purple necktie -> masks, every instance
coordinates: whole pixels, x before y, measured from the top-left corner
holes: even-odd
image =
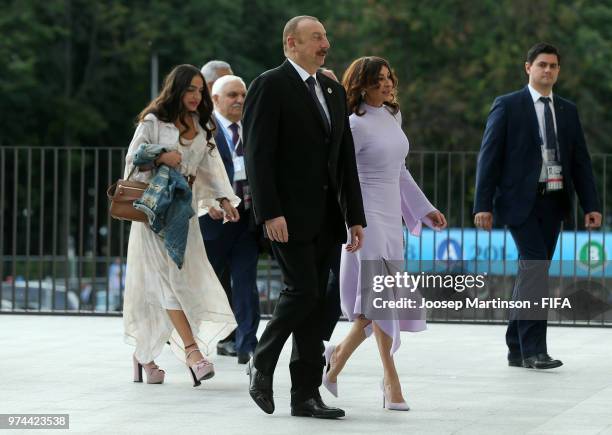
[[[233,147],[236,148],[240,139],[238,131],[239,127],[237,123],[231,123],[229,127],[232,133],[232,137]],[[237,149],[236,152],[239,155],[243,155],[238,153]]]

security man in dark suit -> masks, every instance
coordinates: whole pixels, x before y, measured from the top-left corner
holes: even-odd
[[[591,162],[576,106],[571,102],[551,92],[559,74],[561,59],[558,51],[553,45],[538,43],[528,51],[525,67],[530,82],[525,88],[495,99],[487,121],[478,160],[474,214],[475,226],[489,231],[493,224],[493,213],[498,224],[507,225],[517,247],[519,255],[518,273],[513,292],[513,300],[530,300],[534,294],[548,296],[548,268],[554,252],[562,221],[570,216],[575,192],[585,213],[584,222],[586,229],[599,228],[602,219]],[[549,369],[561,366],[562,362],[549,356],[546,341],[547,321],[545,312],[538,318],[525,314],[511,314],[506,336],[508,351],[508,365],[513,366],[540,369]]]
[[[200,218],[200,225],[208,258],[217,275],[221,277],[227,264],[230,268],[231,284],[231,304],[237,323],[235,334],[235,348],[239,364],[246,364],[252,355],[257,344],[256,335],[260,319],[259,296],[256,284],[258,249],[255,227],[251,220],[251,199],[244,164],[241,118],[246,91],[246,86],[242,79],[233,75],[225,75],[215,81],[212,88],[212,97],[215,109],[214,114],[216,126],[215,141],[230,181],[233,185],[235,193],[242,200],[238,208],[241,219],[237,222],[230,222],[223,224],[223,212],[213,207],[208,214]],[[217,351],[221,354],[219,345]]]
[[[287,60],[280,66],[262,74],[253,81],[247,94],[243,120],[245,136],[247,170],[253,197],[253,208],[257,223],[263,223],[273,251],[281,269],[286,288],[282,291],[272,317],[261,336],[253,358],[249,364],[250,382],[249,393],[258,406],[268,414],[274,411],[272,379],[280,353],[289,335],[293,334],[293,348],[290,365],[291,381],[291,415],[323,418],[336,418],[344,416],[344,410],[325,406],[319,393],[324,362],[322,341],[326,320],[325,297],[331,258],[340,243],[346,241],[348,228],[350,239],[348,249],[357,250],[361,247],[365,219],[351,133],[346,108],[346,95],[340,84],[319,72],[330,45],[324,28],[316,17],[298,16],[288,21],[283,32],[283,46]]]

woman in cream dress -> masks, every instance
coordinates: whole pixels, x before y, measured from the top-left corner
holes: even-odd
[[[236,323],[225,293],[206,255],[197,217],[206,213],[210,207],[221,206],[230,222],[239,219],[236,208],[240,200],[235,196],[217,149],[212,141],[211,124],[212,103],[202,75],[196,67],[189,65],[179,65],[167,76],[161,93],[139,116],[139,122],[127,153],[124,179],[132,172],[134,155],[142,143],[163,145],[167,151],[160,154],[155,164],[167,164],[192,181],[192,208],[196,214],[190,219],[183,266],[180,270],[166,251],[163,239],[152,231],[146,223],[132,222],[128,248],[124,312],[125,341],[135,346],[134,359],[134,381],[141,382],[144,367],[148,383],[163,383],[165,373],[154,362],[167,341],[171,341],[173,351],[187,364],[195,386],[214,375],[214,366],[202,354],[208,354],[218,340],[228,335],[235,328]],[[148,182],[155,174],[155,169],[136,168],[132,180]]]

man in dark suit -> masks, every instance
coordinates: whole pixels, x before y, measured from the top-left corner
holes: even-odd
[[[201,71],[205,79],[209,93],[212,95],[212,87],[215,81],[221,77],[227,75],[232,75],[234,74],[229,63],[221,60],[211,60],[202,66]],[[217,354],[227,356],[237,356],[235,344],[236,336],[236,329],[226,337],[217,342]],[[228,263],[223,268],[223,273],[217,276],[222,285],[231,305],[232,301],[232,296],[230,268]],[[233,168],[229,163],[228,156],[224,155],[224,163],[229,175]],[[204,225],[212,218],[208,217],[200,217],[200,226]],[[216,233],[219,233],[220,224],[218,224]],[[220,135],[219,130],[216,135]],[[206,235],[203,240],[207,240]]]
[[[223,212],[219,209],[211,208],[208,214],[200,218],[200,225],[208,258],[217,275],[221,278],[227,265],[230,269],[232,289],[231,294],[231,304],[237,323],[235,334],[235,348],[239,364],[246,364],[250,358],[257,343],[256,335],[260,319],[259,298],[256,282],[258,247],[254,227],[251,223],[251,200],[244,165],[241,118],[246,91],[246,86],[242,79],[233,75],[225,75],[214,82],[212,89],[212,97],[214,104],[214,114],[216,126],[215,141],[220,155],[224,163],[229,180],[233,185],[235,193],[242,201],[238,208],[241,220],[223,224]],[[217,352],[221,354],[219,346]]]
[[[319,394],[323,364],[322,326],[325,322],[325,296],[331,258],[340,243],[346,241],[348,225],[350,236],[349,250],[357,250],[361,246],[365,221],[351,133],[348,122],[345,93],[341,85],[317,71],[324,62],[329,46],[324,26],[315,17],[301,16],[290,19],[283,30],[283,46],[287,60],[280,66],[264,73],[253,81],[247,94],[243,121],[245,134],[247,172],[251,184],[255,217],[258,223],[263,223],[273,251],[282,271],[285,288],[281,293],[274,312],[261,337],[253,358],[249,363],[251,398],[267,413],[273,413],[272,378],[281,350],[289,335],[293,334],[293,347],[290,364],[291,382],[291,415],[335,418],[344,416],[344,410],[325,406]]]
[[[576,106],[571,102],[551,93],[560,71],[560,56],[557,49],[549,44],[538,43],[528,51],[525,67],[529,80],[529,85],[519,91],[499,97],[494,102],[487,121],[478,161],[474,214],[475,226],[488,230],[492,228],[494,212],[496,223],[508,226],[519,252],[519,269],[513,292],[514,300],[531,300],[534,294],[548,296],[548,266],[554,252],[562,221],[569,216],[575,191],[585,214],[584,222],[587,229],[600,227],[602,218],[592,168]],[[544,369],[559,367],[563,363],[548,356],[546,338],[547,323],[545,311],[535,319],[533,313],[511,314],[506,336],[508,351],[508,362],[510,366]]]
[[[330,273],[325,298],[325,313],[322,322],[322,339],[325,341],[330,341],[336,325],[342,315],[339,284],[339,275],[342,245],[338,244],[333,250],[330,260]],[[326,68],[320,68],[319,73],[323,74],[337,82],[339,81],[333,70]]]

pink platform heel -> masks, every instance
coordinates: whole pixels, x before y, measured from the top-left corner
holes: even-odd
[[[380,386],[383,393],[383,407],[389,410],[402,411],[409,411],[410,409],[405,401],[399,402],[391,402],[387,394],[384,382],[382,378]]]
[[[143,367],[146,374],[146,384],[161,384],[164,382],[165,372],[159,368],[155,363],[149,363],[144,365],[139,362],[133,354],[133,364],[134,382],[143,382],[143,377],[142,375]]]
[[[213,363],[204,358],[202,358],[194,364],[190,365],[188,361],[185,362],[190,372],[193,379],[193,386],[196,387],[200,385],[202,380],[206,380],[211,378],[215,375]],[[196,346],[196,348],[190,351],[186,355],[186,361],[189,357],[193,352],[198,352],[199,350]],[[186,346],[191,347],[192,345]]]
[[[337,383],[330,382],[327,376],[327,372],[330,370],[331,358],[336,348],[336,345],[328,345],[325,349],[324,355],[325,359],[325,365],[322,378],[322,384],[334,397],[338,397],[338,387]]]

